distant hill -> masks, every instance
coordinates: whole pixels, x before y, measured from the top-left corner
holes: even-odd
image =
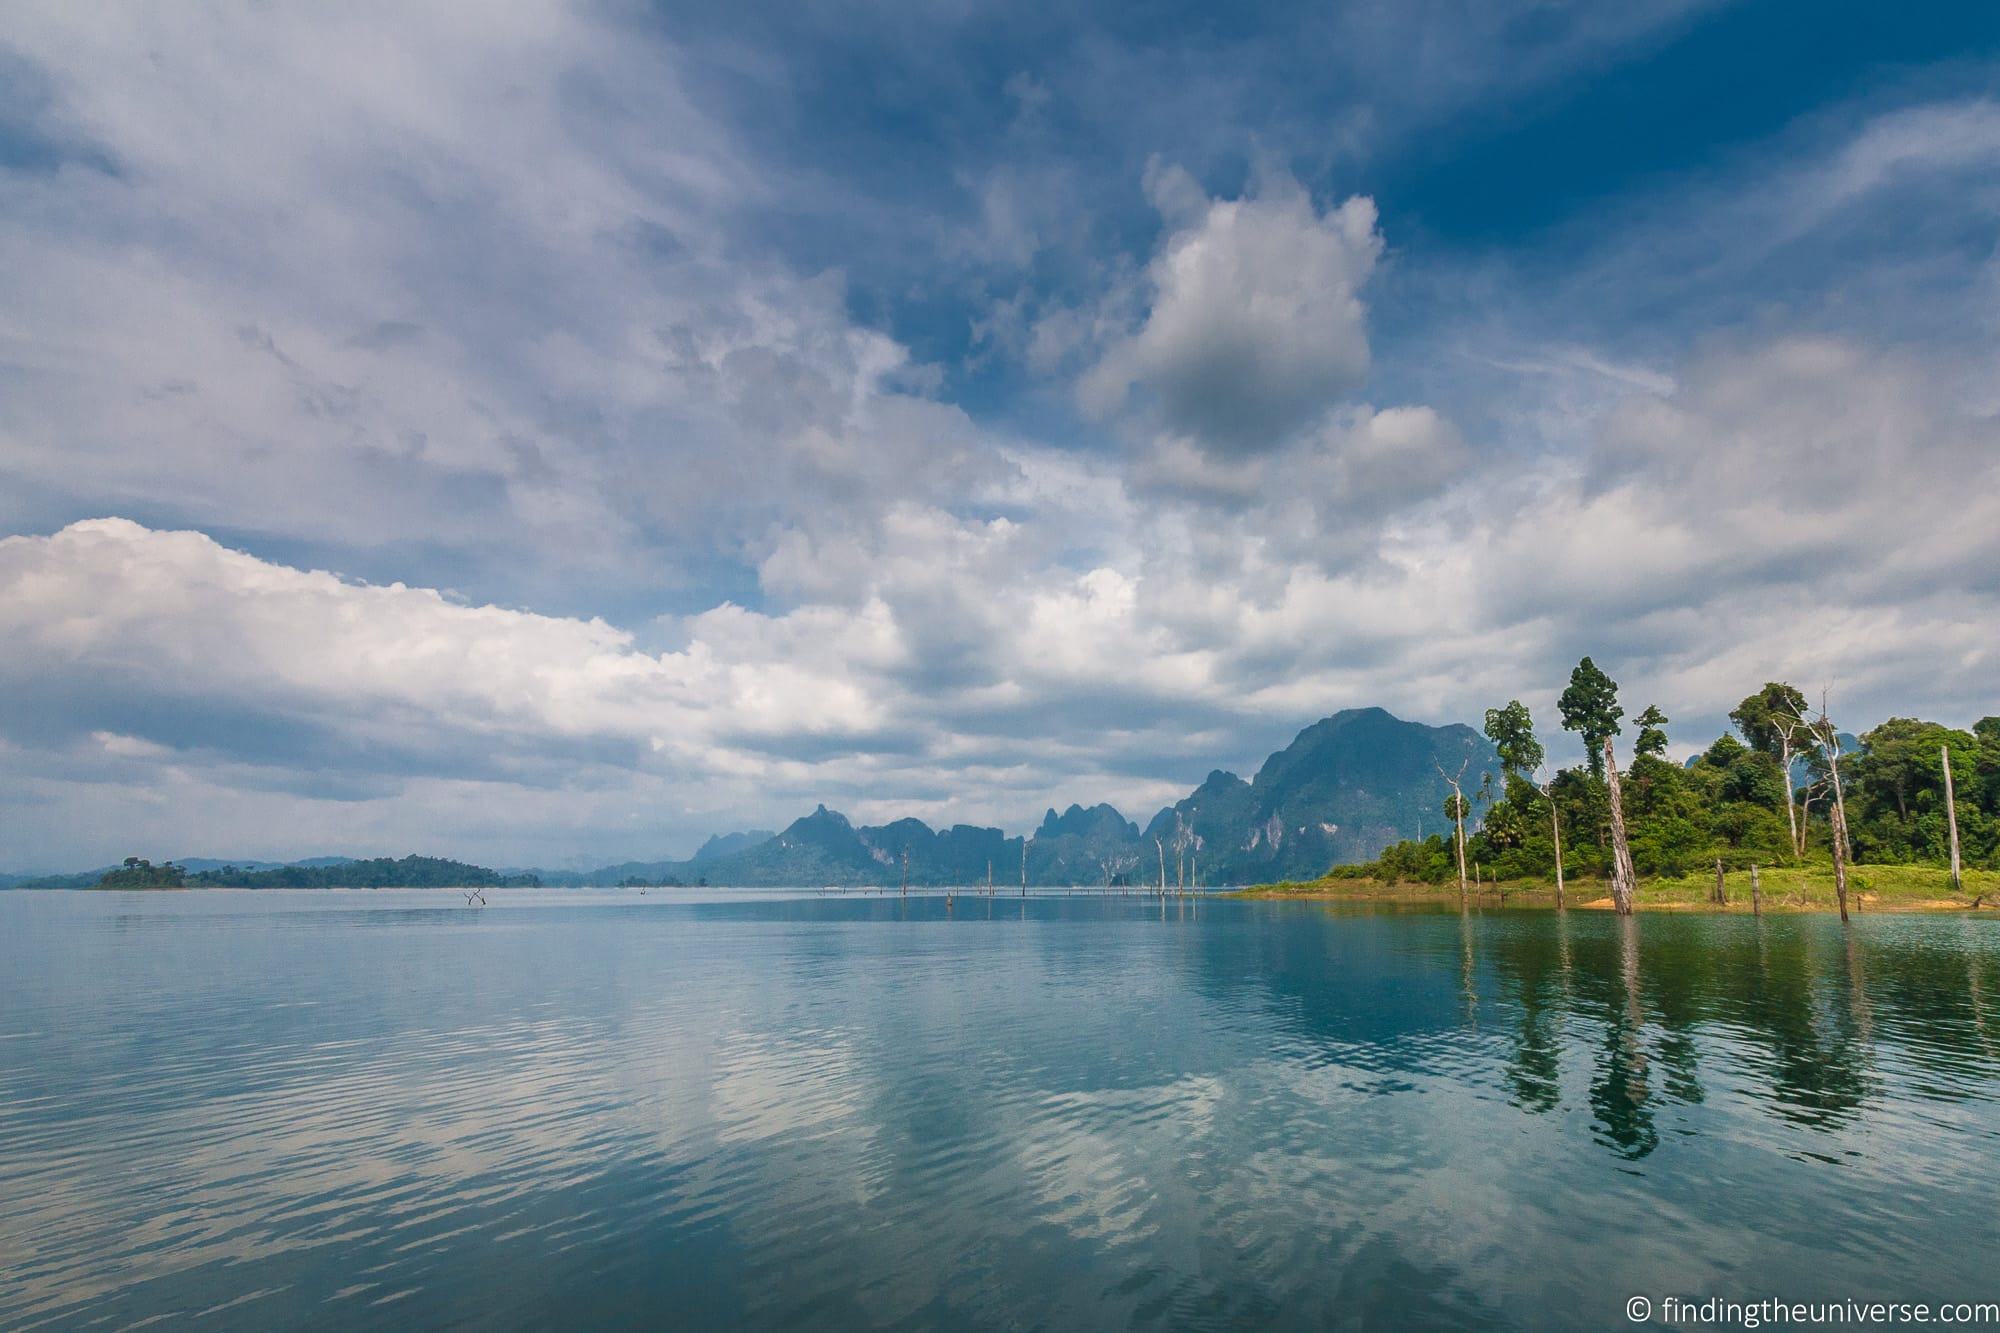
[[[999,829],[959,824],[939,831],[912,817],[877,826],[860,826],[822,805],[776,834],[747,833],[715,838],[687,862],[624,863],[573,877],[542,872],[547,882],[609,885],[632,880],[723,886],[900,885],[906,872],[913,886],[980,885],[991,875],[997,885],[1019,885],[1024,872],[1031,885],[1121,885],[1156,882],[1164,849],[1169,880],[1176,876],[1173,840],[1177,813],[1191,834],[1186,847],[1194,872],[1207,885],[1317,875],[1335,863],[1366,861],[1394,840],[1441,826],[1446,786],[1437,769],[1456,774],[1464,763],[1468,789],[1498,764],[1485,737],[1463,725],[1430,728],[1372,708],[1344,711],[1306,728],[1287,748],[1269,757],[1251,781],[1217,770],[1186,798],[1157,813],[1143,830],[1109,804],[1050,809],[1031,837],[1008,837]]]
[[[259,872],[277,870],[295,866],[318,867],[342,864],[352,861],[350,857],[324,856],[288,862],[265,861],[247,858],[212,858],[204,857],[170,858],[161,864],[174,864],[190,874],[221,872]],[[0,875],[0,888],[79,888],[96,886],[104,877],[120,867],[106,866],[78,873],[31,875]]]
[[[412,855],[401,858],[370,858],[325,857],[258,870],[229,866],[197,872],[190,867],[184,881],[188,887],[291,888],[347,887],[356,888],[483,887],[532,886],[540,882],[533,875],[507,876],[491,869],[449,859]]]
[[[1162,811],[1148,826],[1145,837],[1169,843],[1169,875],[1173,875],[1171,849],[1176,815],[1197,834],[1205,882],[1244,882],[1317,876],[1331,865],[1369,860],[1391,842],[1441,827],[1448,787],[1441,773],[1456,776],[1462,764],[1468,793],[1486,772],[1498,770],[1497,756],[1484,736],[1461,723],[1439,728],[1401,720],[1379,708],[1345,710],[1304,729],[1288,747],[1269,757],[1250,783],[1228,772],[1214,771],[1192,795]]]
[[[772,839],[777,835],[770,830],[752,830],[712,836],[689,858],[689,864],[700,864],[716,860],[756,846]]]

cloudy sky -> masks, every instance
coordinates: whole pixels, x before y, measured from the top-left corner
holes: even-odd
[[[452,854],[488,864],[561,865],[685,853],[710,831],[782,823],[821,799],[854,815],[1026,825],[1048,805],[1108,798],[1141,816],[1220,765],[1244,772],[1308,721],[1359,704],[1446,723],[1519,695],[1572,762],[1552,700],[1584,652],[1620,679],[1629,711],[1659,702],[1683,754],[1714,736],[1733,702],[1768,677],[1831,688],[1837,721],[1858,730],[1895,712],[1966,724],[2000,704],[2000,7],[1676,1],[1436,0],[1253,6],[1042,3],[82,5],[8,5],[0,53],[0,869],[73,868],[146,855]]]

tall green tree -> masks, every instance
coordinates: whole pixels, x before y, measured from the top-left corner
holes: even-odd
[[[1535,772],[1545,760],[1545,752],[1534,731],[1531,714],[1520,700],[1511,700],[1505,707],[1485,710],[1484,734],[1493,743],[1506,776],[1524,778]]]
[[[1956,784],[1974,798],[1962,802],[1961,816],[1976,848],[1986,839],[1977,799],[1977,735],[1914,718],[1891,718],[1861,736],[1862,748],[1847,765],[1854,841],[1859,860],[1946,862],[1949,837],[1946,821],[1941,751],[1950,751]]]
[[[1586,655],[1572,672],[1568,686],[1557,701],[1564,729],[1577,732],[1585,743],[1588,766],[1593,776],[1603,778],[1603,744],[1608,737],[1620,734],[1619,720],[1623,715],[1622,707],[1617,704],[1617,683],[1593,663]]]
[[[1748,696],[1728,715],[1751,748],[1765,754],[1779,754],[1797,721],[1805,716],[1808,704],[1804,695],[1789,683],[1768,682],[1756,693]]]
[[[1784,799],[1792,856],[1804,855],[1807,830],[1796,809],[1793,759],[1802,752],[1809,757],[1815,753],[1807,733],[1806,716],[1807,701],[1799,690],[1785,682],[1767,682],[1758,693],[1746,697],[1729,715],[1753,750],[1775,758],[1782,773]]]
[[[1655,705],[1650,705],[1634,720],[1640,730],[1633,746],[1637,755],[1664,756],[1668,743],[1664,727],[1671,720]]]

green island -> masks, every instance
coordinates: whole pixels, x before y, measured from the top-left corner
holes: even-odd
[[[454,888],[537,887],[541,881],[534,875],[509,876],[487,868],[444,858],[411,855],[400,858],[343,859],[329,864],[296,864],[267,869],[249,869],[227,866],[193,872],[171,861],[155,864],[144,858],[132,857],[101,875],[92,888],[111,890],[140,890],[225,887],[236,888]]]
[[[1476,902],[1485,905],[1747,912],[1991,911],[2000,906],[2000,717],[1984,716],[1969,731],[1915,718],[1893,717],[1857,737],[1838,730],[1823,701],[1816,708],[1791,684],[1770,681],[1730,712],[1733,728],[1683,765],[1667,759],[1669,719],[1655,706],[1639,713],[1629,766],[1618,768],[1614,738],[1623,732],[1616,684],[1586,656],[1577,666],[1558,702],[1563,727],[1582,739],[1585,763],[1550,773],[1528,709],[1518,699],[1486,711],[1483,729],[1497,756],[1494,772],[1440,772],[1448,787],[1440,833],[1390,844],[1370,862],[1335,866],[1318,879],[1261,884],[1240,891],[1250,897]]]

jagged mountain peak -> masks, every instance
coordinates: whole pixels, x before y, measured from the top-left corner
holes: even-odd
[[[829,809],[821,802],[811,814],[797,819],[779,836],[782,842],[823,842],[831,838],[852,837],[853,826],[844,814]]]
[[[1060,816],[1050,807],[1035,837],[1045,839],[1070,836],[1089,838],[1119,833],[1132,838],[1138,835],[1138,829],[1110,804],[1103,803],[1087,808],[1073,802]]]
[[[1365,860],[1396,839],[1441,826],[1445,784],[1437,769],[1452,773],[1465,761],[1469,780],[1496,762],[1484,737],[1466,725],[1427,726],[1373,707],[1341,710],[1306,727],[1287,746],[1268,757],[1251,780],[1216,768],[1187,797],[1159,811],[1142,832],[1109,803],[1048,808],[1037,830],[1027,840],[995,828],[956,824],[940,833],[914,817],[863,827],[822,804],[775,836],[683,866],[663,862],[662,872],[706,877],[714,885],[897,884],[907,856],[911,884],[1015,883],[1025,863],[1032,884],[1151,883],[1163,858],[1176,878],[1185,871],[1204,886],[1313,876],[1342,861]]]

